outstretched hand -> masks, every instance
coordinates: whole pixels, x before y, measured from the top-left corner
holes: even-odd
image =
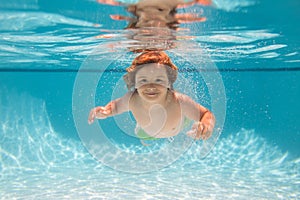
[[[187,132],[187,135],[195,139],[196,140],[202,139],[205,140],[209,139],[212,134],[213,130],[213,127],[209,125],[207,125],[201,122],[195,122],[193,125],[191,130]]]
[[[104,119],[112,114],[112,111],[111,106],[105,106],[107,107],[98,106],[100,107],[96,107],[91,110],[88,118],[88,123],[91,124],[94,122],[95,118],[100,119]]]

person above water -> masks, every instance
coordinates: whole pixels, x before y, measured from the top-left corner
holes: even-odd
[[[127,16],[115,15],[110,15],[111,18],[115,20],[124,20],[129,21],[129,26],[128,24],[127,29],[132,29],[150,27],[168,27],[175,30],[178,28],[178,23],[198,22],[206,21],[206,17],[199,17],[200,13],[177,13],[177,10],[180,8],[192,6],[195,4],[206,5],[211,5],[211,0],[192,0],[188,1],[180,0],[140,0],[133,4],[127,4],[112,0],[97,0],[99,3],[113,5],[121,5],[125,6],[127,10],[131,15],[131,17]]]
[[[212,134],[215,123],[215,117],[208,109],[192,100],[189,96],[180,93],[174,90],[173,85],[177,77],[177,67],[171,61],[167,54],[161,51],[150,51],[143,53],[134,59],[131,66],[126,69],[128,73],[123,76],[129,90],[124,96],[110,102],[104,107],[100,106],[93,108],[90,112],[88,119],[89,124],[93,123],[95,118],[100,119],[104,119],[127,111],[131,111],[137,123],[136,133],[138,137],[142,139],[169,138],[177,135],[185,124],[187,118],[195,122],[190,130],[186,134],[195,139],[208,139]]]
[[[125,7],[128,12],[126,16],[120,15],[110,15],[111,18],[115,20],[124,20],[128,22],[126,29],[130,31],[123,32],[126,38],[130,39],[129,44],[133,43],[128,49],[133,52],[139,53],[146,49],[165,50],[176,48],[177,44],[177,40],[190,39],[192,36],[185,36],[175,32],[182,30],[187,30],[187,28],[180,27],[181,23],[204,22],[207,18],[200,16],[203,14],[199,12],[191,13],[185,13],[184,10],[179,10],[180,8],[189,7],[196,4],[208,6],[212,4],[211,0],[141,0],[134,3],[127,3],[114,0],[97,0],[98,3]],[[97,38],[103,38],[107,39],[116,36],[115,34],[102,34],[97,36]]]

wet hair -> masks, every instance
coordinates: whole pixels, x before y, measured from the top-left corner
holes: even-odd
[[[168,55],[162,51],[146,51],[134,59],[131,66],[126,69],[128,73],[123,76],[124,81],[127,85],[128,90],[130,90],[135,87],[135,78],[137,71],[143,67],[143,65],[153,63],[163,64],[169,67],[165,67],[167,75],[170,85],[170,89],[173,89],[173,83],[176,81],[178,73],[178,69],[172,62]]]

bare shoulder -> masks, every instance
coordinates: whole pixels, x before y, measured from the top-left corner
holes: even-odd
[[[196,102],[189,96],[188,95],[177,92],[175,92],[175,97],[180,104],[184,110],[197,109],[198,109],[199,105],[197,102]]]
[[[205,110],[205,108],[196,102],[190,97],[187,95],[180,93],[176,93],[176,97],[180,103],[181,108],[183,113],[186,117],[195,121],[198,121],[200,118],[200,113],[201,113],[204,108]]]
[[[186,103],[194,100],[190,99],[192,98],[187,95],[174,91],[174,95],[178,102],[182,103]]]
[[[126,94],[121,97],[117,99],[112,101],[114,104],[116,108],[116,113],[121,113],[129,110],[130,108],[130,106],[131,102],[130,104],[133,94],[133,92],[127,92]]]

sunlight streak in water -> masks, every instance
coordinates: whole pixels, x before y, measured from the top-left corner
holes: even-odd
[[[194,143],[182,157],[171,165],[157,172],[136,175],[117,172],[105,167],[93,159],[77,140],[64,138],[53,130],[47,114],[44,102],[25,94],[17,94],[2,88],[1,99],[0,160],[0,190],[2,199],[19,198],[33,199],[46,198],[82,198],[86,199],[93,198],[155,198],[159,199],[170,198],[185,198],[194,199],[199,198],[212,199],[226,197],[233,199],[244,199],[250,197],[256,199],[295,199],[299,197],[300,170],[300,159],[290,160],[287,152],[283,153],[275,146],[270,144],[261,136],[253,130],[241,129],[238,133],[230,134],[220,139],[215,148],[205,159],[201,159],[199,154],[201,142]],[[126,147],[119,144],[121,148],[125,148],[129,151],[140,151],[140,147],[133,145]],[[16,99],[24,99],[21,103]]]
[[[2,11],[0,15],[0,30],[3,31],[18,31],[31,30],[35,28],[41,27],[45,27],[54,26],[58,24],[62,24],[78,26],[87,27],[92,27],[96,25],[93,23],[81,20],[69,18],[58,14],[45,13],[41,12],[22,12],[6,11]]]

